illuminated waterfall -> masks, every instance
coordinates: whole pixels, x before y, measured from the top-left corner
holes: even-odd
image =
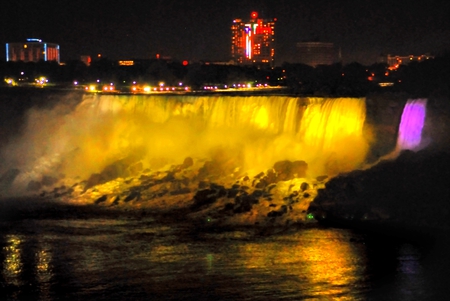
[[[84,96],[83,100],[76,108],[64,109],[63,102],[60,107],[48,111],[43,109],[30,111],[28,115],[28,127],[22,138],[3,150],[3,156],[22,172],[15,181],[25,187],[30,180],[39,180],[45,175],[83,180],[94,173],[98,173],[111,163],[123,160],[142,163],[144,169],[156,170],[180,163],[188,156],[196,160],[220,160],[231,166],[231,170],[239,170],[239,174],[252,176],[273,166],[275,162],[283,160],[302,160],[308,163],[308,178],[326,174],[333,175],[358,168],[364,161],[368,146],[362,132],[365,119],[365,100],[354,98],[300,98],[284,96],[222,96],[148,95],[108,95],[92,94]]]
[[[401,121],[399,127],[397,146],[397,150],[402,150],[406,149],[413,150],[421,145],[422,137],[422,131],[426,115],[426,107],[427,99],[415,99],[413,100],[408,100],[405,106],[401,117]]]
[[[365,102],[362,100],[357,100],[350,98],[340,98],[325,101],[319,105],[312,105],[308,106],[301,122],[301,129],[298,136],[303,141],[302,148],[315,154],[315,157],[308,157],[311,163],[317,162],[325,167],[321,172],[333,175],[338,173],[355,169],[365,158],[368,146],[366,140],[362,137],[363,127],[365,119]]]

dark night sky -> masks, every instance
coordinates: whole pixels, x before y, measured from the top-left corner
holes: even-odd
[[[423,2],[400,0],[349,0],[343,1],[311,0],[209,0],[126,0],[103,1],[99,0],[62,0],[32,1],[16,0],[2,2],[0,14],[0,43],[24,41],[28,37],[40,38],[45,41],[61,44],[61,60],[77,59],[82,55],[94,55],[101,52],[106,57],[114,59],[137,58],[152,58],[156,53],[182,60],[229,60],[231,35],[230,28],[233,18],[247,18],[252,10],[271,18],[276,17],[277,63],[292,61],[296,42],[313,39],[326,42],[334,42],[337,47],[341,47],[344,63],[355,61],[365,64],[374,63],[382,52],[401,55],[430,53],[435,54],[450,48],[450,0],[430,0]],[[4,60],[4,45],[2,52]]]

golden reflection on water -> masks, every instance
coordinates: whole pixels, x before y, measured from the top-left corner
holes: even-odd
[[[7,283],[18,286],[21,285],[20,275],[22,271],[23,265],[21,253],[21,245],[23,241],[21,237],[17,235],[8,235],[6,238],[6,244],[7,244],[4,248],[5,258],[3,266],[3,274],[5,279]]]
[[[49,300],[50,298],[51,283],[53,275],[53,270],[51,265],[52,257],[51,246],[46,243],[41,243],[43,244],[38,244],[38,249],[36,250],[35,259],[36,279],[39,284],[39,291],[41,300]]]
[[[178,262],[186,259],[187,254],[190,254],[189,248],[189,244],[179,244],[174,246],[170,245],[159,245],[153,246],[152,251],[151,250],[152,255],[150,258],[151,261],[156,262],[167,263],[174,262]]]
[[[257,270],[285,279],[285,285],[290,286],[289,290],[293,292],[303,291],[302,294],[314,298],[331,298],[335,300],[344,300],[358,298],[352,295],[352,288],[356,288],[364,275],[361,269],[363,257],[359,250],[344,236],[340,236],[337,231],[311,230],[300,233],[297,241],[287,237],[287,241],[271,241],[266,243],[244,244],[239,252],[246,268]]]
[[[38,279],[39,282],[46,282],[50,281],[52,274],[52,270],[50,265],[52,258],[51,250],[50,252],[51,247],[46,244],[44,244],[37,250],[36,255],[36,272]]]
[[[51,250],[51,246],[45,243],[42,244],[37,242],[35,250],[32,245],[27,245],[29,241],[26,240],[24,236],[11,234],[5,236],[5,240],[6,244],[3,248],[4,257],[2,273],[6,284],[9,286],[21,287],[25,285],[30,285],[30,281],[34,280],[31,278],[27,278],[24,267],[28,264],[26,254],[33,250],[34,250],[32,263],[34,271],[33,274],[38,286],[38,294],[41,300],[47,300],[49,297],[51,282],[53,275],[53,271],[51,267],[52,255]],[[15,296],[20,291],[16,291],[13,295]]]

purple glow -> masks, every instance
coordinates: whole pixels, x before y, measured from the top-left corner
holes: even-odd
[[[398,137],[397,146],[400,150],[405,149],[413,149],[419,146],[421,142],[422,135],[422,131],[424,124],[426,113],[426,99],[416,99],[414,100],[408,100],[404,108],[402,115],[400,124]]]

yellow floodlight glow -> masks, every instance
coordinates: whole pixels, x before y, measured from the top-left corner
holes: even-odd
[[[17,82],[12,78],[6,78],[4,79],[6,83],[10,86],[17,86]]]
[[[253,115],[253,120],[254,124],[258,126],[260,128],[267,128],[269,125],[269,113],[265,107],[260,107],[259,109],[255,110],[254,117]]]
[[[40,77],[35,79],[36,84],[43,86],[44,84],[48,83],[48,79],[46,77],[42,76]]]

